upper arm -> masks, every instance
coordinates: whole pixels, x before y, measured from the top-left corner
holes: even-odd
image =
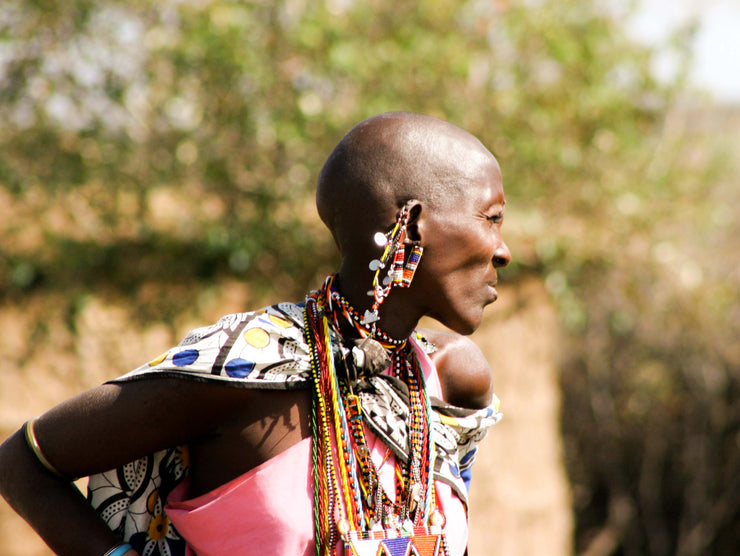
[[[190,442],[211,430],[250,396],[253,391],[179,379],[158,377],[130,382],[103,385],[78,395],[58,405],[40,417],[35,428],[39,444],[48,460],[64,475],[78,477],[108,470],[158,450]]]
[[[484,355],[475,343],[467,337],[454,333],[428,329],[424,329],[421,333],[439,348],[429,356],[435,364],[441,383],[444,401],[457,406],[473,409],[478,409],[488,406],[493,398],[493,384],[490,367]]]

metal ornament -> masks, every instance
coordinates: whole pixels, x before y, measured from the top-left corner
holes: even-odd
[[[388,239],[386,235],[384,233],[380,232],[376,232],[374,236],[374,240],[375,244],[379,247],[383,247],[387,245],[388,243]]]

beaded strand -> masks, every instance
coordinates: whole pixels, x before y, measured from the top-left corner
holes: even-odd
[[[329,556],[336,541],[333,527],[336,492],[336,479],[332,463],[331,442],[328,424],[327,405],[321,386],[320,362],[324,360],[321,356],[323,349],[316,340],[319,333],[317,326],[319,319],[316,299],[308,297],[304,317],[307,343],[311,354],[311,369],[314,387],[314,402],[312,406],[312,458],[315,489],[314,496],[315,550],[316,556]]]
[[[365,337],[372,336],[388,349],[392,350],[391,354],[393,374],[409,386],[410,401],[410,412],[408,425],[410,446],[421,446],[420,450],[410,450],[408,466],[396,466],[396,503],[392,503],[383,490],[380,498],[386,506],[394,507],[403,520],[407,517],[406,513],[410,504],[414,504],[413,510],[417,509],[419,497],[421,501],[430,500],[428,485],[423,493],[417,490],[428,484],[427,479],[430,475],[430,464],[422,468],[422,462],[430,462],[431,448],[429,444],[430,436],[428,426],[430,419],[429,402],[426,396],[424,380],[416,358],[413,366],[408,359],[415,356],[410,350],[404,349],[408,341],[395,339],[386,334],[375,325],[370,328],[362,322],[359,314],[335,288],[334,281],[331,277],[327,282],[329,297],[328,309],[334,318],[334,323],[338,328],[337,308],[332,306],[331,301],[336,301],[344,317]],[[359,451],[358,462],[364,464],[363,451],[364,435],[357,435],[357,429],[353,428],[355,450]],[[422,503],[423,512],[415,512],[417,524],[422,522],[428,514],[428,504]],[[363,465],[362,476],[369,476],[376,469],[372,466]],[[346,412],[350,413],[351,409],[347,407]],[[373,486],[378,482],[376,477]]]
[[[357,310],[352,307],[349,303],[336,289],[331,289],[329,297],[329,309],[332,313],[336,311],[331,302],[335,302],[339,305],[346,320],[355,328],[362,338],[371,337],[377,341],[386,349],[392,350],[403,347],[407,342],[406,338],[401,339],[393,338],[375,325],[368,326],[363,322],[363,318]],[[334,280],[332,279],[330,286],[334,286]]]
[[[335,289],[334,275],[328,277],[322,290],[312,293],[307,299],[304,319],[314,387],[314,400],[311,417],[313,442],[312,457],[315,484],[314,509],[316,556],[330,556],[340,533],[343,539],[351,531],[367,532],[377,525],[408,534],[426,525],[436,504],[432,476],[432,457],[430,425],[431,410],[419,361],[407,341],[390,337],[375,326],[369,327],[363,324],[359,315]],[[359,398],[353,393],[347,378],[339,376],[335,369],[330,324],[338,331],[340,318],[350,321],[362,337],[382,338],[381,343],[390,351],[392,374],[407,384],[409,395],[409,412],[407,420],[409,455],[406,463],[397,457],[395,468],[396,484],[395,501],[391,500],[381,483],[368,446]]]

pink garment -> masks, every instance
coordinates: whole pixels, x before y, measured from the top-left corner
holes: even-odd
[[[166,508],[167,515],[198,556],[261,556],[265,555],[286,556],[310,556],[314,553],[313,530],[313,475],[311,467],[311,438],[306,438],[256,468],[210,492],[191,500],[169,503]],[[447,519],[445,529],[450,556],[462,556],[467,545],[468,527],[465,507],[448,484],[436,481],[437,503]],[[395,497],[395,459],[381,440],[367,430],[367,440],[384,488],[391,497]],[[442,391],[436,371],[428,356],[413,342],[421,363],[429,394],[439,396]]]
[[[200,556],[242,556],[263,555],[310,556],[313,552],[313,481],[311,467],[311,438],[306,438],[278,455],[230,482],[199,497],[186,501],[169,503],[166,508],[167,515],[191,548]]]

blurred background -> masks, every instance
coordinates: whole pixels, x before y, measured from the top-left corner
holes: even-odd
[[[502,167],[507,197],[506,237],[515,260],[502,274],[502,296],[475,337],[490,359],[505,418],[486,441],[473,480],[471,555],[727,555],[740,553],[740,224],[740,156],[740,6],[735,2],[560,0],[495,1],[281,0],[242,2],[222,0],[2,0],[0,18],[0,440],[59,400],[137,366],[178,341],[188,329],[271,301],[302,298],[338,263],[334,245],[315,214],[313,192],[317,173],[334,144],[357,121],[388,109],[417,111],[444,118],[474,133],[494,152]],[[0,503],[0,556],[49,554],[27,527]]]

